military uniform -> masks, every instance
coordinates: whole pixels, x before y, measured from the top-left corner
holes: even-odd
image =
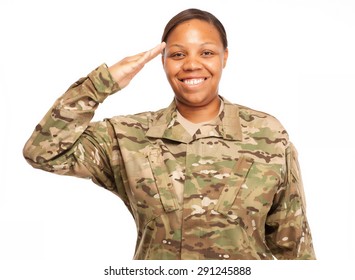
[[[175,103],[162,110],[126,116],[118,116],[98,122],[91,122],[95,109],[109,95],[119,90],[118,84],[114,82],[106,66],[102,65],[70,87],[66,93],[58,99],[36,128],[24,148],[24,156],[33,167],[59,174],[90,178],[96,183],[118,195],[132,214],[136,223],[138,235],[134,259],[315,259],[311,235],[306,216],[303,190],[296,152],[281,124],[270,115],[231,103],[222,97],[223,109],[215,120],[202,126],[191,136],[178,120]]]

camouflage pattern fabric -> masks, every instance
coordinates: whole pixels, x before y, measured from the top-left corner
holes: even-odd
[[[119,116],[99,122],[90,122],[99,103],[103,102],[107,96],[119,90],[118,84],[113,81],[105,65],[101,66],[74,84],[60,97],[38,125],[24,148],[24,157],[34,167],[58,174],[90,178],[97,184],[117,194],[123,201],[133,216],[137,227],[137,241],[134,259],[275,259],[315,259],[310,229],[307,221],[302,182],[295,149],[282,125],[270,115],[228,102],[222,97],[224,107],[215,123],[203,126],[192,137],[176,119],[177,114],[174,101],[166,109],[127,116]],[[183,192],[182,200],[178,200],[178,190]]]

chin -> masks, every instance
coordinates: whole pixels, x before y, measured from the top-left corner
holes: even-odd
[[[196,95],[198,94],[193,94],[189,93],[191,94],[185,94],[184,96],[178,95],[180,96],[175,96],[175,99],[179,102],[192,107],[197,107],[204,106],[208,104],[215,99],[215,97],[211,98],[200,96]]]

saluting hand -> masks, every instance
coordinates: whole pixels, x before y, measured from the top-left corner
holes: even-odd
[[[144,66],[148,62],[154,58],[160,53],[162,52],[166,45],[166,43],[162,42],[155,47],[148,51],[140,53],[136,55],[127,57],[108,68],[113,78],[118,84],[121,89],[127,86],[133,78]]]

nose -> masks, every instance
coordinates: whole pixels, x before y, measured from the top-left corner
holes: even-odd
[[[201,69],[202,65],[199,57],[194,55],[189,55],[185,57],[183,66],[183,70],[186,71],[191,71]]]

